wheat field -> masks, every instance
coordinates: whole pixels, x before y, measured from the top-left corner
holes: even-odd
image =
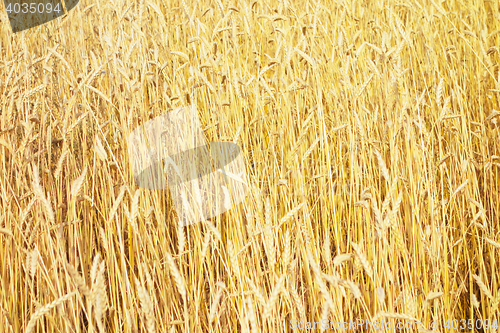
[[[500,126],[500,52],[500,4],[486,0],[314,1],[180,0],[96,1],[82,0],[74,10],[48,24],[12,34],[4,6],[0,4],[0,332],[283,332],[302,331],[373,332],[497,332],[500,300]],[[196,105],[207,141],[235,141],[242,149],[250,191],[244,201],[221,215],[186,227],[179,226],[169,191],[137,188],[127,154],[127,136],[143,123],[172,109]],[[373,323],[386,323],[380,331]],[[367,325],[344,326],[359,321]]]

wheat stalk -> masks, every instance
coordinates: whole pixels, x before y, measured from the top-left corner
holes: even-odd
[[[274,241],[274,236],[272,230],[272,211],[269,197],[267,196],[265,206],[265,215],[264,238],[265,248],[266,254],[269,260],[269,269],[273,272],[276,261],[276,251]]]
[[[292,257],[291,246],[291,239],[289,230],[287,230],[285,234],[284,247],[284,251],[283,258],[284,267],[285,271],[289,269],[288,268],[291,262]]]

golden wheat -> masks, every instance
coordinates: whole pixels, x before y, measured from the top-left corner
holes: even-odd
[[[5,6],[0,3],[0,111],[0,231],[3,293],[0,297],[0,331],[67,332],[180,332],[289,331],[292,319],[303,322],[372,320],[445,322],[449,318],[499,319],[500,294],[498,288],[500,187],[499,166],[500,34],[498,2],[437,2],[433,0],[394,2],[298,1],[156,1],[94,3],[82,0],[75,9],[43,26],[12,34]],[[229,141],[239,144],[250,190],[244,201],[223,214],[189,226],[179,226],[179,212],[168,190],[139,189],[132,174],[127,138],[133,130],[167,111],[195,104],[206,142]],[[201,188],[192,193],[198,199],[207,195]],[[454,331],[440,325],[440,332]]]

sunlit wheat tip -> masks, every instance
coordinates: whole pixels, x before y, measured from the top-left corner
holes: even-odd
[[[483,282],[479,276],[473,274],[472,276],[476,282],[481,291],[485,294],[484,295],[491,299],[493,299],[493,296],[490,290],[489,289]]]
[[[87,170],[87,167],[85,166],[80,176],[73,182],[71,190],[71,195],[76,198],[79,194],[82,186],[85,179],[86,174]]]

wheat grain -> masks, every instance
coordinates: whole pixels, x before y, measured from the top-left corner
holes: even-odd
[[[185,287],[184,280],[181,275],[174,260],[170,254],[166,253],[165,255],[168,266],[170,270],[170,272],[173,278],[178,291],[180,293],[184,300],[186,300],[187,292]]]
[[[484,240],[491,245],[499,249],[500,249],[500,243],[497,242],[491,239],[485,237]]]
[[[106,236],[105,231],[102,227],[99,227],[99,235],[101,239],[102,245],[103,243],[104,248],[109,248],[108,241]]]
[[[62,170],[64,161],[69,152],[66,145],[64,145],[63,152],[60,157],[57,163],[56,168],[54,174],[54,176],[56,179],[60,177],[59,176]]]
[[[288,289],[290,293],[290,294],[292,297],[293,302],[295,306],[296,313],[298,318],[304,319],[305,313],[304,307],[303,303],[296,290],[290,283]]]
[[[323,276],[320,269],[318,264],[316,262],[308,247],[307,252],[307,257],[309,261],[309,263],[313,271],[315,276],[315,280],[319,287],[319,289],[331,309],[335,308],[334,307],[334,303],[330,293],[325,284],[323,280]]]
[[[417,305],[415,297],[408,289],[404,291],[404,302],[405,312],[410,315],[414,317],[417,311]]]
[[[69,274],[74,281],[77,287],[83,295],[89,298],[91,297],[91,292],[84,280],[77,271],[71,264],[67,263],[65,263],[66,268]]]
[[[377,150],[374,150],[374,154],[375,154],[378,160],[379,168],[383,177],[388,181],[390,180],[389,171],[382,156],[381,155]]]
[[[247,310],[247,314],[249,322],[250,322],[251,330],[252,333],[256,333],[259,331],[254,308],[252,300],[250,297],[247,297],[246,300]]]
[[[31,317],[26,327],[26,333],[31,333],[34,329],[39,318],[40,318],[50,311],[50,310],[74,296],[76,292],[71,292],[38,309]]]
[[[359,288],[359,286],[352,281],[348,280],[342,280],[341,282],[347,287],[349,288],[354,297],[354,298],[359,299],[362,297],[362,294]]]
[[[119,195],[118,196],[114,203],[109,215],[108,221],[111,221],[114,217],[124,196],[125,194],[126,187],[124,186],[123,185],[120,189]]]
[[[80,194],[81,188],[85,179],[86,174],[87,170],[86,166],[85,166],[81,174],[72,184],[71,191],[71,195],[75,198]]]
[[[441,103],[443,98],[444,88],[444,82],[442,78],[440,78],[440,80],[436,89],[436,102],[439,107],[443,106],[442,105]]]
[[[49,199],[45,196],[44,192],[40,184],[40,179],[39,175],[38,168],[35,164],[33,167],[33,179],[32,185],[33,191],[37,196],[42,203],[46,216],[48,220],[51,224],[55,224],[55,217],[53,209]]]
[[[105,261],[101,261],[95,279],[95,284],[93,281],[92,288],[92,297],[95,308],[95,316],[100,333],[105,331],[103,320],[104,313],[107,307],[107,299],[106,286],[104,274],[105,270]]]
[[[99,159],[104,162],[105,161],[107,160],[107,154],[105,150],[99,137],[97,135],[96,138],[94,145],[94,150]]]
[[[148,290],[150,293],[154,291],[155,290],[154,285],[154,283],[152,277],[149,272],[148,267],[143,261],[142,265],[144,273],[146,277],[146,281],[148,289]],[[153,296],[153,303],[156,304],[156,301],[154,293]]]
[[[402,192],[399,192],[398,196],[395,202],[393,203],[393,207],[390,213],[389,214],[389,218],[387,223],[385,223],[388,227],[392,227],[394,228],[396,224],[396,216],[398,215],[401,205],[403,194]]]
[[[69,126],[66,126],[67,129],[66,130],[64,134],[65,138],[67,138],[75,128],[79,125],[81,121],[85,119],[88,114],[88,112],[85,112],[85,113],[79,116],[74,123]]]
[[[327,234],[323,243],[323,257],[325,261],[327,266],[331,266],[332,262],[331,253],[331,247],[330,238],[329,234]]]
[[[94,258],[90,272],[91,283],[92,285],[95,283],[99,266],[100,262],[100,253],[97,253],[95,257]]]
[[[226,287],[224,283],[222,282],[218,282],[217,284],[218,288],[210,307],[210,312],[209,317],[208,319],[209,323],[213,323],[217,314],[217,310],[224,291]]]
[[[273,310],[280,294],[282,291],[283,286],[283,282],[285,278],[285,274],[279,279],[274,286],[272,291],[267,302],[264,307],[263,314],[263,320],[265,321],[270,317]]]
[[[291,210],[283,217],[280,220],[279,226],[278,228],[282,226],[285,223],[289,221],[292,217],[296,215],[299,210],[306,205],[307,202],[302,202],[302,203],[296,206]]]
[[[490,290],[489,289],[483,282],[479,276],[473,274],[472,276],[476,282],[478,286],[485,296],[486,296],[491,299],[493,299],[493,296]]]
[[[246,280],[248,284],[249,284],[252,289],[255,296],[260,305],[263,306],[267,303],[265,300],[265,299],[262,294],[257,287],[249,277],[247,275]]]
[[[23,98],[25,100],[32,96],[38,92],[42,91],[47,86],[44,84],[42,84],[24,93]]]
[[[206,232],[204,238],[201,253],[201,263],[203,266],[203,262],[204,262],[207,255],[208,249],[210,245],[211,241],[210,233],[208,232]]]
[[[386,294],[384,289],[385,288],[380,287],[376,288],[376,293],[378,301],[382,304],[384,303],[386,298]]]
[[[472,294],[471,297],[471,301],[472,305],[476,308],[478,308],[480,304],[475,294]]]
[[[136,286],[139,299],[141,303],[142,310],[144,311],[146,319],[146,325],[148,333],[156,333],[156,326],[154,316],[154,311],[152,302],[149,295],[147,291],[140,283],[138,279],[135,279]]]
[[[188,55],[182,52],[178,51],[170,51],[171,54],[179,56],[186,62],[190,62],[188,61],[190,60]]]
[[[228,240],[228,246],[227,244],[228,249],[229,259],[231,266],[232,273],[237,276],[238,276],[240,268],[239,267],[236,249],[235,248],[233,242],[230,240]]]
[[[352,254],[348,253],[345,254],[340,254],[336,256],[335,257],[333,260],[333,264],[334,266],[338,266],[345,262],[352,259]]]
[[[216,2],[221,13],[221,17],[223,18],[225,17],[224,8],[223,4],[222,4],[221,0],[216,0]]]
[[[36,246],[35,247],[31,252],[28,252],[26,260],[26,266],[32,279],[33,279],[36,273],[38,264],[38,257],[39,259],[38,250]]]
[[[353,242],[351,242],[351,246],[352,246],[362,265],[365,271],[368,275],[369,277],[373,279],[373,271],[371,267],[371,266],[366,258],[359,245]]]
[[[36,202],[36,199],[32,199],[28,204],[23,210],[21,214],[20,223],[22,225],[23,225],[27,218],[33,206]]]
[[[436,299],[439,298],[445,294],[442,292],[431,292],[427,294],[426,301],[430,302],[431,301]]]

